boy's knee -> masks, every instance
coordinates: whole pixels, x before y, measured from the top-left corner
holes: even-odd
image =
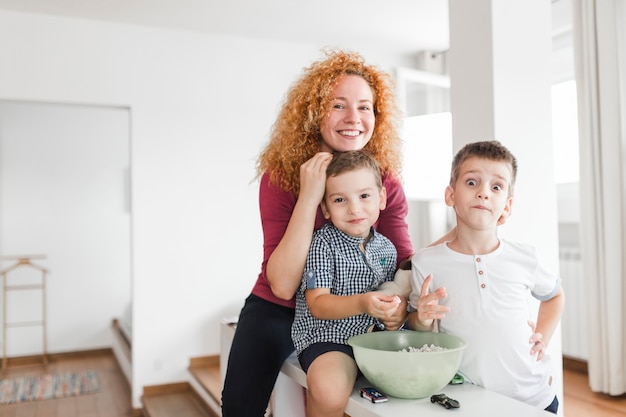
[[[310,399],[315,403],[329,410],[343,410],[347,403],[353,388],[353,385],[349,386],[343,386],[336,381],[332,384],[328,384],[328,379],[324,377],[324,380],[316,381],[308,381],[308,394]]]
[[[341,394],[341,391],[337,389],[331,390],[325,388],[316,390],[309,387],[308,392],[308,397],[307,406],[312,408],[316,412],[312,415],[334,415],[345,410],[348,401],[349,395]]]

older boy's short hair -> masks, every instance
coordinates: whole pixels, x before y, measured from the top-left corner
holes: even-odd
[[[450,177],[450,185],[453,186],[458,179],[460,167],[464,161],[471,157],[477,157],[489,159],[495,161],[501,161],[509,164],[511,169],[511,181],[509,194],[512,195],[517,173],[517,161],[513,154],[503,145],[498,141],[481,141],[467,144],[460,149],[453,158]]]
[[[371,170],[374,175],[376,184],[380,190],[382,187],[382,182],[379,165],[372,155],[368,152],[364,150],[357,150],[355,151],[337,152],[333,154],[333,157],[328,166],[326,172],[327,178],[339,175],[345,172],[360,168],[367,168]]]

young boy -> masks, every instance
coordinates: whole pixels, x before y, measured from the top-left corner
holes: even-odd
[[[397,254],[394,245],[386,238],[374,230],[373,226],[386,205],[386,191],[381,182],[379,167],[375,160],[363,151],[335,153],[327,169],[326,190],[321,206],[325,217],[331,221],[315,232],[305,266],[302,283],[296,295],[296,312],[292,330],[292,337],[301,366],[307,373],[308,396],[307,401],[307,417],[342,416],[358,374],[358,368],[347,340],[352,336],[364,333],[379,320],[385,322],[401,304],[398,297],[374,291],[381,283],[394,279]]]
[[[453,159],[450,182],[445,191],[445,203],[455,209],[457,224],[455,238],[448,242],[421,250],[412,258],[412,268],[410,306],[417,311],[409,313],[408,326],[418,330],[433,330],[436,324],[439,331],[456,335],[468,342],[459,371],[467,381],[557,414],[558,406],[549,358],[544,354],[563,311],[564,297],[559,278],[547,272],[539,263],[535,250],[531,247],[499,239],[496,232],[499,218],[510,216],[517,169],[517,162],[513,155],[497,141],[470,143],[460,150]],[[541,301],[535,327],[530,317],[529,294]]]

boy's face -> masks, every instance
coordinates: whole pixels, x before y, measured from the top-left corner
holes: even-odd
[[[321,204],[325,218],[330,219],[337,228],[350,236],[366,238],[370,232],[370,228],[378,219],[380,211],[386,207],[386,190],[378,188],[374,174],[368,168],[358,168],[327,178],[326,183],[326,191],[324,199]]]
[[[455,208],[457,221],[477,230],[496,228],[499,219],[510,215],[513,198],[510,197],[511,169],[508,163],[501,161],[496,161],[485,158],[475,157],[470,157],[461,164],[458,177],[456,183],[446,188],[445,196],[446,204]]]

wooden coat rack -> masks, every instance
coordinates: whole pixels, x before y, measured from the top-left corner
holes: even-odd
[[[38,256],[30,256],[2,257],[3,260],[17,260],[14,264],[1,271],[3,290],[3,336],[2,345],[3,349],[2,370],[6,370],[8,361],[7,354],[7,328],[14,327],[42,326],[43,342],[42,360],[44,365],[48,364],[47,350],[46,297],[46,277],[48,270],[32,262],[33,258],[42,259],[46,256]],[[42,315],[41,320],[9,322],[7,318],[7,306],[8,294],[12,291],[24,291],[27,290],[40,290],[42,302]],[[41,272],[41,279],[39,283],[19,284],[8,283],[8,274],[23,267],[35,269]]]

